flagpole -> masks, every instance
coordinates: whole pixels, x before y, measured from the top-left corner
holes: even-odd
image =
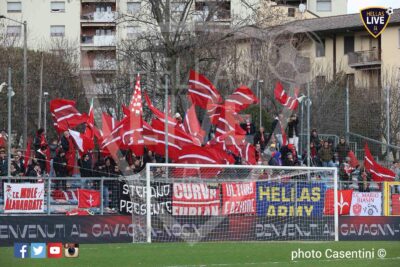
[[[168,76],[169,75],[165,74],[165,112],[165,150],[165,163],[168,163],[169,159],[168,150]]]

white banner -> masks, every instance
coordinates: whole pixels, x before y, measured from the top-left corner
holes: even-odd
[[[382,214],[382,193],[380,192],[353,192],[350,212],[350,216],[381,216]]]
[[[4,213],[39,213],[44,212],[44,183],[4,183]]]

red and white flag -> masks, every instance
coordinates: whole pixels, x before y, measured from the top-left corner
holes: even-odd
[[[350,210],[352,199],[353,190],[339,190],[337,191],[338,197],[337,196],[338,201],[337,206],[339,214],[340,215],[346,215],[350,214]],[[334,215],[334,191],[333,189],[329,189],[325,191],[324,210],[324,214],[327,215]]]
[[[241,158],[242,158],[242,163],[248,165],[256,165],[257,163],[255,152],[256,152],[255,148],[252,144],[245,142],[245,143],[240,145],[240,150],[239,150]]]
[[[232,110],[225,108],[225,106],[220,106],[220,112],[217,121],[216,126],[216,130],[215,135],[217,136],[225,134],[228,132],[235,132],[235,135],[245,135],[246,133],[240,126],[241,118],[239,114]]]
[[[93,139],[91,139],[84,134],[80,133],[80,132],[69,129],[69,132],[74,141],[74,142],[78,149],[81,153],[85,153],[89,150],[93,150],[94,148],[94,143]]]
[[[245,109],[250,105],[258,103],[258,99],[253,93],[251,89],[245,86],[241,86],[234,91],[233,94],[228,97],[225,101],[225,106],[229,109],[236,110],[234,111],[238,112]]]
[[[165,113],[164,113],[155,107],[152,103],[149,97],[145,91],[144,93],[145,99],[148,106],[151,111],[152,111],[156,118],[163,122],[165,122]],[[175,119],[169,116],[168,117],[168,124],[171,126],[176,126],[177,124],[177,123]]]
[[[82,114],[76,109],[75,105],[75,101],[71,100],[61,99],[55,99],[50,101],[50,111],[52,115],[55,127],[59,132],[68,130],[69,128],[73,128],[79,125],[87,122],[87,114]]]
[[[299,90],[300,89],[296,88],[294,93],[294,97],[290,97],[285,91],[283,88],[282,84],[279,82],[277,82],[276,86],[274,91],[275,99],[279,102],[284,106],[291,110],[295,110],[297,109],[300,102],[302,101],[303,97],[298,97],[299,91]]]
[[[202,143],[206,134],[204,130],[202,129],[197,117],[194,104],[187,111],[185,115],[184,123],[183,123],[185,131],[193,137],[193,139],[199,147]]]
[[[364,149],[365,154],[364,161],[364,166],[369,173],[370,171],[372,178],[372,180],[379,182],[386,181],[394,181],[396,177],[396,174],[392,171],[382,166],[375,161],[371,153],[367,144],[366,142]]]
[[[206,110],[209,104],[217,104],[221,102],[222,98],[218,91],[210,81],[204,76],[192,70],[191,69],[189,76],[189,81],[188,88],[189,96],[193,104],[197,105]]]
[[[82,189],[78,189],[77,191],[78,197],[78,208],[85,208],[100,207],[101,203],[100,191]]]

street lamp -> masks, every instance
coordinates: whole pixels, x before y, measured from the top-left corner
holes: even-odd
[[[46,112],[47,102],[47,98],[49,94],[48,92],[45,92],[43,93],[44,97],[44,102],[43,117],[43,121],[44,119],[43,124],[45,133],[47,133],[47,127],[46,129],[47,125],[46,114],[47,110]]]
[[[12,21],[21,25],[23,25],[24,34],[24,38],[23,59],[23,146],[26,147],[27,137],[27,113],[28,109],[27,104],[27,24],[26,19],[22,22],[12,19],[3,15],[0,15],[0,19],[6,19]]]
[[[0,86],[0,92],[7,86],[8,92],[7,90],[8,104],[8,155],[7,170],[8,176],[11,176],[11,135],[11,110],[12,108],[11,103],[11,99],[15,94],[11,85],[11,76],[12,74],[10,66],[8,69],[8,83],[3,82]]]

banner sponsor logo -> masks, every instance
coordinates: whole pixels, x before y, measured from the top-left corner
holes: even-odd
[[[4,183],[5,192],[4,193],[4,213],[39,213],[44,212],[44,184],[42,183],[30,184],[32,183],[20,183],[16,184],[12,183]]]
[[[361,9],[360,12],[360,16],[363,23],[368,32],[375,38],[377,38],[386,28],[390,20],[391,15],[393,14],[393,9],[391,8],[379,7],[366,7],[368,8]]]
[[[223,202],[222,213],[223,215],[240,214],[255,214],[256,210],[256,182],[249,182],[247,183],[222,183]]]
[[[324,205],[324,195],[326,188],[324,183],[309,183],[304,182],[290,183],[268,182],[256,182],[257,194],[257,214],[260,216],[308,216],[306,217],[315,216],[321,216]]]
[[[400,240],[400,218],[395,216],[340,216],[339,219],[339,240],[346,240],[350,241],[359,240],[382,240],[380,241],[389,240]]]
[[[119,201],[119,209],[120,213],[125,214],[147,215],[146,192],[146,186],[142,185],[134,184],[121,183],[121,197]],[[151,204],[150,211],[152,215],[163,214],[170,214],[172,211],[172,185],[165,183],[159,183],[153,182],[150,187],[151,191]]]
[[[199,183],[174,183],[173,186],[172,215],[186,215],[209,216],[216,216],[220,214],[220,189],[216,186],[215,188],[210,185]]]
[[[350,212],[350,216],[381,216],[382,214],[382,193],[380,192],[369,192],[371,193],[365,192],[353,192],[352,195],[351,207]]]

